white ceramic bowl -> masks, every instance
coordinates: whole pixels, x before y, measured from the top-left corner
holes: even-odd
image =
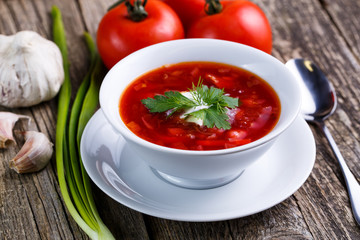
[[[205,189],[223,185],[235,179],[251,164],[267,151],[281,134],[291,125],[299,113],[301,101],[300,89],[296,80],[282,63],[270,55],[248,46],[228,41],[209,39],[184,39],[160,43],[140,50],[126,57],[116,64],[108,73],[104,79],[100,91],[100,102],[101,108],[107,120],[114,129],[125,138],[129,146],[137,154],[161,177],[174,184],[184,187],[198,189]],[[279,121],[272,131],[260,139],[245,145],[229,149],[205,151],[197,151],[174,149],[156,145],[140,138],[131,132],[122,121],[119,114],[119,100],[125,88],[140,75],[164,65],[190,61],[204,61],[224,63],[240,67],[254,73],[262,78],[270,84],[279,96],[281,105],[281,112]]]

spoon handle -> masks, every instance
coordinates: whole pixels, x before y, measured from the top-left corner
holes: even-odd
[[[340,165],[346,184],[351,203],[352,209],[356,222],[360,225],[360,186],[354,176],[349,169],[339,149],[330,132],[322,120],[321,122],[317,122],[319,126],[323,131]]]

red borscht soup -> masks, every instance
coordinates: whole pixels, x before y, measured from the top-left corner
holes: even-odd
[[[189,150],[216,150],[237,147],[254,141],[264,136],[274,128],[280,116],[281,108],[279,98],[271,86],[258,76],[248,71],[231,65],[209,62],[186,62],[175,64],[167,65],[151,71],[139,77],[128,86],[121,97],[119,107],[121,118],[128,128],[139,137],[148,141],[166,147]],[[186,92],[199,82],[200,78],[203,85],[223,89],[225,95],[234,98],[238,98],[238,107],[227,109],[228,120],[231,129],[225,129],[214,127],[210,128],[194,122],[189,122],[181,116],[182,112],[175,112],[169,116],[168,111],[152,113],[141,101],[145,99],[152,98],[156,95],[162,95],[166,92],[171,91]]]

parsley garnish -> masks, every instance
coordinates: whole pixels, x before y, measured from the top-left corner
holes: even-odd
[[[229,122],[227,121],[229,118],[226,113],[228,108],[234,108],[238,106],[239,102],[238,98],[234,98],[224,95],[224,90],[213,87],[210,87],[203,85],[201,79],[196,87],[193,83],[193,88],[188,90],[191,96],[189,98],[177,91],[168,91],[163,94],[165,95],[157,95],[152,98],[144,99],[140,101],[148,108],[150,112],[164,112],[170,110],[169,115],[173,114],[174,112],[187,110],[193,108],[195,111],[189,111],[186,115],[202,120],[204,125],[210,128],[215,127],[225,129],[230,129],[231,127]],[[199,107],[198,111],[195,107]]]

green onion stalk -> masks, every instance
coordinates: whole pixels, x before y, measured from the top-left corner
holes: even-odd
[[[115,239],[109,230],[102,221],[96,208],[91,188],[91,183],[82,163],[81,156],[79,152],[80,140],[85,126],[95,111],[99,102],[98,97],[100,86],[102,63],[98,54],[94,43],[91,37],[88,33],[84,34],[86,42],[90,52],[91,59],[90,68],[79,88],[71,108],[70,117],[69,114],[71,99],[71,83],[70,79],[68,55],[66,43],[66,38],[60,10],[54,5],[51,12],[53,20],[53,35],[54,41],[58,46],[62,54],[64,71],[65,75],[64,82],[60,90],[58,98],[58,116],[56,128],[56,142],[55,140],[57,173],[61,192],[66,206],[69,212],[81,229],[92,239]]]

